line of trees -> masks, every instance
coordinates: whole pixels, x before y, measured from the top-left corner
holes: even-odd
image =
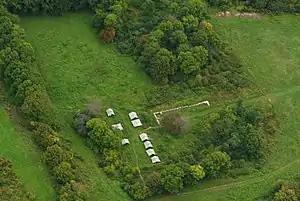
[[[37,199],[30,193],[25,191],[24,187],[19,179],[13,169],[12,164],[9,160],[5,158],[0,156],[0,200],[7,201],[14,201],[18,200],[27,201],[34,201]]]
[[[48,95],[40,75],[37,69],[37,65],[33,48],[25,39],[24,30],[20,28],[18,17],[10,13],[0,3],[0,76],[9,92],[14,98],[14,102],[26,122],[26,126],[32,130],[34,139],[42,151],[43,159],[48,166],[52,174],[57,180],[59,195],[61,201],[84,200],[84,195],[76,187],[80,180],[77,175],[77,168],[73,154],[69,148],[62,142],[58,135],[53,129],[59,130],[59,125],[55,118],[55,114]]]

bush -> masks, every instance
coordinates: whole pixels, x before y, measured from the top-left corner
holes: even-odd
[[[141,182],[137,182],[131,185],[129,184],[128,183],[125,187],[125,191],[127,191],[129,195],[135,199],[136,200],[142,200],[146,199],[149,195],[149,189],[146,185]]]
[[[170,132],[174,134],[179,134],[183,132],[185,128],[186,124],[186,122],[180,114],[181,113],[175,112],[171,112],[173,113],[168,113],[162,117],[161,122],[162,126]]]
[[[4,157],[0,157],[0,175],[1,193],[0,198],[1,196],[1,200],[15,200],[30,201],[34,201],[36,200],[34,196],[28,192],[26,192],[24,187],[21,183],[15,172],[13,171],[12,167],[12,163]]]
[[[164,170],[161,173],[161,183],[165,191],[169,192],[170,193],[177,193],[181,190],[183,189],[183,183],[184,171],[179,167],[174,164],[172,164],[167,166],[166,166]]]

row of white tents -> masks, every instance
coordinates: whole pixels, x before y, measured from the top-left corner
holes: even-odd
[[[153,148],[153,146],[150,140],[150,139],[146,133],[143,133],[139,135],[140,139],[143,143],[146,150],[147,155],[151,158],[152,163],[159,163],[161,162],[159,158],[156,154]]]

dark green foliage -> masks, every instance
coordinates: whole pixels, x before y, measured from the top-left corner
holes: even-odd
[[[138,1],[124,3],[123,1],[119,2],[104,2],[99,4],[94,16],[93,21],[94,27],[98,29],[101,34],[104,41],[109,42],[115,41],[119,50],[123,53],[130,53],[136,55],[142,66],[155,82],[163,85],[188,82],[190,87],[194,88],[199,87],[208,87],[215,88],[219,90],[231,90],[245,86],[246,80],[242,71],[236,69],[241,66],[239,62],[218,38],[211,25],[205,21],[206,17],[206,3],[200,0],[176,1],[170,1],[158,2],[150,0],[144,1],[136,0]],[[107,28],[115,28],[115,38],[107,36]],[[194,81],[196,75],[204,75],[206,71],[210,71],[207,77],[197,77],[197,81]]]
[[[58,135],[52,128],[58,129],[59,125],[54,117],[54,112],[45,87],[39,73],[35,59],[35,55],[32,47],[24,38],[24,31],[18,26],[18,18],[6,11],[4,7],[0,5],[0,63],[1,77],[7,87],[10,91],[11,95],[15,97],[15,103],[19,108],[20,113],[22,114],[23,118],[30,122],[30,126],[33,134],[33,138],[42,151],[43,155],[43,159],[59,183],[63,185],[75,180],[80,180],[75,176],[76,170],[75,160],[72,153],[67,147],[63,146]],[[76,195],[81,193],[73,189],[65,200],[72,201],[79,200]],[[4,5],[13,10],[20,8],[17,1],[6,1]],[[29,6],[28,1],[22,1],[22,6]],[[62,196],[66,197],[65,190],[61,189]],[[57,12],[61,12],[58,7]],[[41,12],[37,10],[31,12]],[[19,200],[16,196],[14,200]],[[79,197],[83,198],[83,194]],[[57,6],[61,6],[59,3]],[[26,200],[25,198],[20,200]]]
[[[87,122],[93,118],[95,116],[93,115],[88,112],[84,111],[85,112],[77,112],[74,117],[74,121],[76,132],[82,136],[85,137],[88,135]]]
[[[18,200],[27,201],[36,201],[35,197],[31,194],[25,191],[25,190],[19,179],[14,171],[13,171],[11,162],[5,158],[0,156],[0,200],[7,201],[14,201]]]
[[[263,161],[269,153],[269,148],[271,144],[276,127],[276,124],[271,124],[272,129],[269,129],[270,122],[276,122],[274,111],[272,107],[267,106],[262,109],[244,107],[241,101],[234,107],[228,107],[217,114],[211,114],[209,118],[206,119],[202,130],[205,136],[211,136],[211,138],[206,140],[207,146],[211,146],[212,144],[219,150],[228,153],[232,161],[233,160],[240,160],[251,161],[255,163],[259,163],[259,161]],[[209,155],[210,159],[215,158],[221,158]],[[204,161],[204,166],[205,168],[205,163],[209,161]]]
[[[136,200],[143,200],[149,196],[149,189],[146,185],[141,182],[137,182],[131,185],[129,184],[128,183],[125,187],[125,189],[131,197],[132,197]]]
[[[161,183],[165,191],[169,192],[170,193],[178,193],[182,188],[183,190],[183,182],[184,172],[180,167],[175,165],[176,164],[173,164],[169,165],[162,171],[161,176]]]
[[[203,162],[203,167],[205,168],[205,172],[211,177],[217,177],[219,173],[227,169],[228,169],[229,165],[230,158],[228,154],[224,152],[218,151],[216,151],[211,153],[206,156]]]

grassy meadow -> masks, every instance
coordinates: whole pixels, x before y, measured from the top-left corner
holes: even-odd
[[[17,129],[13,122],[9,119],[7,111],[0,105],[0,139],[1,155],[8,159],[12,162],[13,169],[21,180],[25,188],[28,192],[32,192],[36,197],[38,201],[48,201],[55,200],[55,193],[51,183],[51,179],[49,174],[47,174],[47,170],[41,161],[40,155],[36,150],[34,143],[31,141],[28,133],[24,133],[21,129]]]
[[[110,180],[98,166],[97,158],[89,149],[84,142],[72,129],[72,117],[75,111],[81,108],[90,101],[97,99],[101,100],[103,109],[110,107],[115,108],[116,118],[108,120],[112,123],[122,122],[126,127],[124,135],[130,139],[132,145],[128,151],[130,160],[140,166],[151,165],[137,136],[143,129],[133,129],[126,115],[132,110],[149,117],[152,111],[145,109],[146,98],[145,93],[153,87],[148,77],[130,57],[125,57],[118,54],[113,45],[102,44],[91,27],[91,16],[87,14],[68,14],[62,17],[23,17],[21,23],[27,34],[27,38],[35,48],[40,68],[46,82],[51,99],[64,125],[62,135],[71,142],[73,150],[83,157],[82,169],[87,170],[82,173],[88,180],[89,201],[100,200],[123,201],[131,200],[120,188],[118,182]],[[272,154],[263,169],[252,174],[235,179],[225,179],[207,182],[196,186],[179,195],[150,199],[154,201],[180,201],[184,200],[197,201],[240,200],[252,200],[266,192],[277,180],[296,175],[300,167],[300,131],[300,114],[300,104],[297,100],[300,96],[300,36],[299,38],[300,28],[297,24],[300,20],[300,16],[285,16],[269,17],[265,16],[261,19],[213,19],[213,26],[220,34],[223,39],[228,42],[242,62],[249,73],[250,79],[257,89],[247,97],[246,104],[257,104],[261,101],[269,101],[273,102],[281,124],[281,129]],[[214,102],[210,108],[200,107],[189,109],[183,112],[190,122],[191,127],[198,117],[219,109],[237,99],[233,98],[229,100],[224,99]],[[149,133],[153,139],[153,145],[162,150],[166,148],[175,149],[193,138],[188,136],[178,140],[162,135],[155,131]],[[144,127],[153,126],[152,121],[148,121]],[[176,146],[170,147],[170,142],[174,142]],[[170,108],[166,104],[163,108]]]

